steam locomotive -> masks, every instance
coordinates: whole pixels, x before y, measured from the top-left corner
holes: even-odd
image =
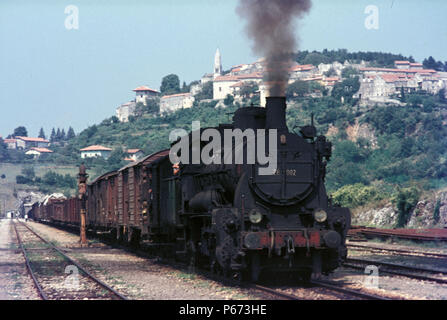
[[[318,136],[313,124],[302,127],[298,133],[290,132],[286,124],[286,97],[268,97],[265,108],[251,106],[238,109],[234,115],[232,124],[222,124],[215,128],[223,138],[227,129],[244,131],[251,129],[258,133],[251,139],[243,139],[232,146],[232,161],[240,153],[244,154],[242,163],[223,161],[206,164],[201,160],[193,164],[181,163],[173,165],[170,159],[170,150],[163,150],[118,170],[104,174],[90,183],[87,192],[87,227],[91,230],[109,233],[112,238],[136,245],[143,243],[161,253],[170,254],[193,265],[207,265],[212,271],[232,277],[257,281],[261,273],[269,270],[274,272],[283,271],[299,275],[304,279],[329,273],[338,267],[347,254],[345,242],[350,223],[350,209],[332,205],[327,195],[324,184],[327,163],[330,159],[332,144],[323,136]],[[30,214],[36,220],[59,224],[79,225],[79,205],[76,198],[34,205]],[[274,143],[275,147],[276,168],[268,174],[259,174],[266,166],[257,160],[253,163],[247,162],[249,148],[263,147],[267,151]],[[189,158],[194,153],[194,131],[189,136]],[[226,153],[222,150],[217,156],[223,159]]]

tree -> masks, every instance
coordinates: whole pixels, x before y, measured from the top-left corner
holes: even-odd
[[[27,137],[28,136],[26,128],[24,126],[20,126],[15,129],[14,130],[13,136],[18,137],[16,136],[20,136]]]
[[[166,95],[180,93],[180,81],[178,76],[174,74],[172,74],[165,76],[162,80],[162,85],[161,83],[160,91],[162,95]]]
[[[302,97],[309,92],[309,82],[300,80],[296,80],[296,81],[289,85],[286,91],[286,97],[288,98],[292,98],[295,96]]]
[[[249,82],[244,83],[242,87],[240,88],[239,95],[245,98],[246,99],[250,98],[253,95],[258,91],[259,91],[259,87],[257,83],[253,81],[249,81]]]
[[[346,79],[344,81],[336,83],[332,91],[332,95],[335,99],[339,100],[343,97],[344,98],[344,102],[350,104],[353,100],[353,96],[360,88],[360,84],[359,77],[355,77]]]
[[[35,172],[34,167],[24,167],[21,172],[25,177],[31,181],[35,178]]]
[[[202,89],[199,93],[195,95],[195,99],[196,101],[200,101],[206,99],[213,99],[213,83],[211,80],[203,85]]]
[[[9,154],[7,150],[7,146],[4,142],[2,138],[0,136],[0,161],[5,160],[7,160],[9,158]]]
[[[70,140],[74,138],[75,137],[75,133],[72,127],[70,126],[67,133],[67,140]]]
[[[350,78],[351,76],[355,76],[359,74],[359,71],[356,69],[352,67],[347,67],[342,70],[342,77],[345,78]]]
[[[45,132],[44,134],[44,130],[41,126],[41,129],[40,129],[38,137],[44,139],[46,139]]]
[[[66,139],[66,134],[64,129],[62,129],[61,132],[61,141],[65,141]]]
[[[56,139],[56,134],[55,129],[53,126],[52,131],[50,137],[50,142],[54,142]]]
[[[144,103],[140,102],[138,102],[135,107],[135,114],[137,117],[141,117],[145,112],[146,107]]]
[[[227,95],[225,99],[224,100],[224,104],[227,106],[231,106],[229,105],[233,104],[234,100],[234,97],[232,95],[228,94]]]
[[[445,69],[445,65],[440,61],[436,61],[431,55],[429,58],[423,60],[423,64],[424,68],[429,69],[433,69],[438,71],[442,71]]]
[[[149,99],[146,99],[147,112],[150,114],[158,114],[160,111],[160,102],[159,98],[153,98]]]
[[[184,80],[181,91],[182,93],[186,93],[190,91],[190,85],[187,85],[185,81]]]
[[[58,128],[56,134],[55,141],[61,141],[62,139],[61,131],[60,128]]]

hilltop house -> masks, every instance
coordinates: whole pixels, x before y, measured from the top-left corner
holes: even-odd
[[[93,145],[82,149],[80,149],[81,153],[81,157],[82,159],[87,158],[92,158],[101,157],[105,159],[108,159],[112,151],[112,149],[99,145]]]
[[[6,145],[7,145],[7,149],[17,149],[17,140],[13,138],[9,139],[5,139],[3,140]]]
[[[16,145],[17,149],[26,150],[27,150],[33,147],[42,148],[46,148],[48,147],[50,142],[49,141],[42,138],[25,137],[21,136],[17,136],[16,139]],[[6,139],[9,140],[11,139]]]
[[[176,94],[163,96],[160,100],[160,113],[169,112],[173,112],[177,110],[187,108],[191,108],[193,105],[195,99],[194,96],[193,97],[191,93],[179,93],[181,94]]]
[[[46,148],[43,148],[33,147],[28,151],[24,153],[27,155],[32,155],[34,159],[38,158],[39,157],[43,154],[49,154],[54,152]]]
[[[144,154],[142,150],[138,149],[128,149],[127,152],[127,157],[123,160],[130,161],[136,161],[144,156]]]
[[[395,61],[395,68],[384,68],[364,67],[358,68],[362,74],[359,92],[353,97],[359,98],[363,101],[370,100],[386,102],[394,95],[399,96],[402,90],[407,93],[409,93],[420,90],[424,90],[432,94],[437,94],[442,88],[446,88],[447,83],[440,75],[437,71],[430,69],[424,69],[421,63],[411,63],[408,61]]]
[[[135,92],[135,99],[131,101],[125,103],[116,108],[116,115],[120,122],[129,122],[129,116],[135,115],[136,107],[137,103],[142,103],[146,106],[146,100],[148,99],[155,98],[159,96],[159,92],[146,86],[140,86],[132,90]]]

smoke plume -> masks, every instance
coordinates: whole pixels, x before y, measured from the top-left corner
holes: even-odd
[[[289,70],[293,62],[292,58],[297,49],[296,30],[296,21],[309,11],[311,7],[311,0],[240,0],[237,10],[238,14],[243,18],[247,20],[246,31],[249,37],[254,42],[253,49],[255,53],[262,54],[266,59],[264,67],[264,80],[270,96],[284,96],[289,77]]]

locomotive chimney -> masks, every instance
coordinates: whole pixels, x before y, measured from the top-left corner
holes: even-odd
[[[286,124],[286,97],[266,97],[266,129],[276,129],[280,132],[289,132]]]

